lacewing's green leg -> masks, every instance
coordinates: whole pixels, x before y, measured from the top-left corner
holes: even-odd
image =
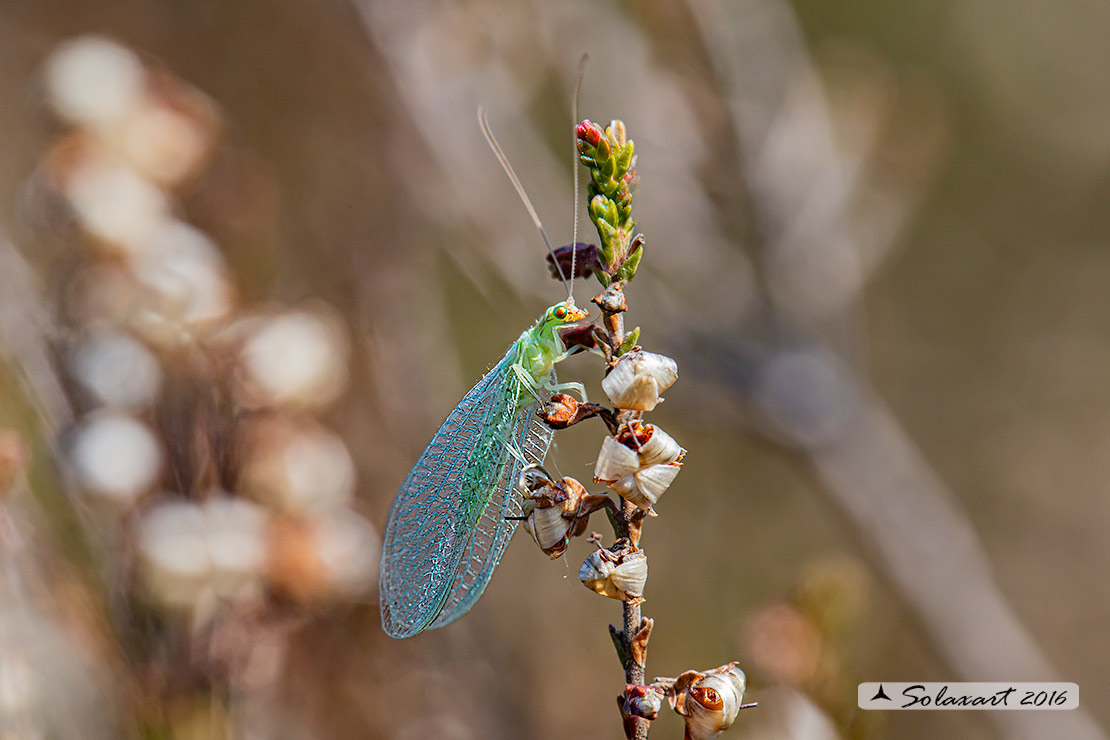
[[[524,465],[543,462],[553,432],[536,417],[535,411],[541,392],[572,388],[582,391],[580,383],[555,384],[554,365],[566,355],[559,329],[589,316],[569,299],[549,307],[533,327],[523,332],[501,360],[470,390],[448,416],[406,478],[393,504],[385,533],[379,580],[380,605],[383,628],[391,637],[402,638],[449,623],[467,611],[482,594],[516,526],[522,503],[515,484]]]

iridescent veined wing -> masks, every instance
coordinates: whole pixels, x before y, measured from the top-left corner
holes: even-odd
[[[524,464],[544,461],[552,432],[535,417],[535,402],[518,407],[521,384],[511,366],[518,360],[515,343],[504,359],[489,371],[465,396],[445,420],[403,484],[391,510],[385,536],[379,583],[383,629],[393,637],[408,637],[430,627],[440,627],[465,613],[481,595],[518,523],[505,517],[520,515],[521,501],[515,485]],[[525,458],[523,462],[509,451],[510,444]]]

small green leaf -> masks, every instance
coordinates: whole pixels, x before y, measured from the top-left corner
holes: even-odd
[[[618,351],[618,355],[622,355],[630,351],[637,344],[640,334],[640,327],[636,327],[630,332],[629,332],[621,343]]]
[[[615,181],[615,178],[617,163],[614,158],[611,157],[599,162],[602,175],[609,181]],[[611,187],[607,189],[611,192]]]
[[[620,221],[617,205],[612,200],[606,199],[605,202],[605,219],[608,223],[617,225]]]
[[[634,142],[630,141],[619,150],[615,158],[617,162],[617,167],[623,174],[630,169],[634,152]]]
[[[602,241],[602,248],[603,254],[610,265],[614,264],[613,254],[614,248],[613,244],[616,240],[618,234],[617,229],[605,221],[601,219],[594,221]]]
[[[595,160],[596,159],[598,163],[603,163],[611,159],[612,151],[611,146],[606,139],[601,139],[596,148]]]
[[[643,254],[643,246],[638,246],[625,260],[617,272],[616,278],[630,281],[634,277]]]
[[[598,194],[591,198],[588,209],[591,220],[597,221],[606,220],[608,200],[604,195]]]
[[[617,145],[622,146],[627,140],[627,132],[625,124],[620,119],[612,119],[605,130],[606,138]]]

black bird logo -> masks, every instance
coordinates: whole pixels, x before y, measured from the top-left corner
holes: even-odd
[[[885,692],[882,684],[880,684],[878,691],[871,699],[873,701],[879,699],[884,699],[888,701],[893,701]]]

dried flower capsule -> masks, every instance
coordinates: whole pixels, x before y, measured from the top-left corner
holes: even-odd
[[[626,445],[620,443],[617,439],[607,436],[604,440],[595,465],[594,475],[597,482],[614,482],[637,471],[640,467],[639,458],[635,451]]]
[[[738,668],[736,661],[709,671],[687,671],[675,679],[657,679],[654,685],[663,689],[673,709],[686,720],[686,740],[712,740],[732,725],[742,705],[743,695],[746,689],[746,678],[744,672]]]
[[[604,506],[611,505],[607,496],[589,493],[577,480],[568,477],[556,482],[540,466],[529,466],[522,473],[518,486],[525,499],[523,510],[528,532],[544,552],[554,559],[564,554],[571,539],[585,532],[590,514]]]
[[[606,437],[595,465],[595,480],[607,483],[610,489],[648,512],[674,480],[681,468],[681,459],[685,452],[669,435],[652,425],[646,425],[628,435],[630,443],[638,440],[637,431],[651,434],[639,454],[629,446],[612,437]],[[672,457],[669,462],[645,464],[645,457],[649,460],[665,460]],[[658,435],[658,442],[651,443]]]
[[[663,690],[657,687],[632,684],[627,684],[621,700],[622,717],[639,717],[650,720],[655,720],[661,708],[664,695]]]
[[[618,440],[638,453],[641,466],[664,464],[681,461],[687,452],[670,435],[656,425],[632,422],[618,438]]]
[[[604,596],[623,601],[640,600],[647,577],[647,559],[645,554],[639,550],[626,545],[615,550],[599,549],[589,556],[581,566],[578,577],[587,587]]]
[[[652,411],[661,399],[659,394],[671,386],[678,377],[677,364],[673,359],[661,355],[640,350],[635,350],[622,356],[618,362],[602,381],[602,388],[616,408],[644,411]]]
[[[609,488],[622,497],[635,504],[644,511],[652,512],[654,504],[673,482],[681,468],[681,463],[664,464],[647,466],[610,484]]]
[[[601,271],[600,251],[596,245],[578,242],[572,245],[564,245],[556,248],[546,257],[549,268],[554,278],[561,279],[565,276],[570,277],[572,262],[574,267],[574,278],[589,277],[596,271]]]

